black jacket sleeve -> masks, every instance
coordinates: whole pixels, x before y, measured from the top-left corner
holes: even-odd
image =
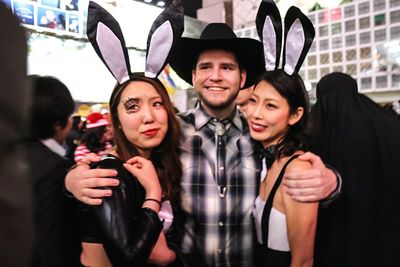
[[[121,161],[114,157],[107,157],[93,167],[98,168],[109,168],[118,170],[119,186],[111,188],[113,192],[112,196],[103,199],[102,205],[93,207],[95,218],[100,227],[102,234],[104,247],[111,262],[115,267],[126,266],[146,266],[149,257],[162,229],[162,224],[156,212],[150,209],[141,207],[143,202],[145,192],[135,177],[132,176],[123,166]]]

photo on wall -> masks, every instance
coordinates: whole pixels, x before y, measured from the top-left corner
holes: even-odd
[[[79,16],[73,14],[69,14],[68,27],[68,31],[74,33],[79,33]]]
[[[0,0],[0,2],[4,2],[7,7],[11,9],[16,16],[20,19],[22,25],[34,30],[38,29],[43,32],[44,28],[51,29],[51,31],[61,35],[65,34],[77,36],[82,34],[82,11],[79,7],[79,0]]]
[[[79,9],[79,0],[65,0],[64,4],[64,8],[67,10],[72,11],[78,11]]]
[[[13,3],[13,7],[14,13],[21,21],[23,23],[29,25],[34,25],[35,14],[34,13],[34,6],[31,4],[23,2],[15,1]]]
[[[42,5],[56,8],[60,8],[60,0],[41,0],[41,3]]]
[[[79,0],[41,0],[41,4],[44,6],[47,6],[57,8],[64,10],[73,11],[78,11],[79,9]]]
[[[39,7],[38,10],[38,26],[57,30],[65,30],[66,28],[66,16],[65,12],[59,11],[54,9],[48,8]]]

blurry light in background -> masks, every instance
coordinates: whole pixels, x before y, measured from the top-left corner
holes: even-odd
[[[312,84],[308,81],[304,81],[305,88],[307,92],[310,92],[312,89]]]
[[[289,8],[291,6],[295,6],[299,8],[306,14],[317,4],[324,8],[331,8],[338,7],[342,1],[343,0],[278,0],[280,1],[276,1],[281,14],[285,14]]]
[[[164,5],[165,7],[165,2],[163,1],[159,1],[158,3],[157,1],[157,6],[163,7]]]
[[[320,0],[318,1],[317,1],[321,6],[327,8],[331,8],[339,6],[339,4],[343,1],[341,0]]]
[[[389,53],[399,53],[400,51],[400,41],[396,40],[388,42],[387,41],[384,45],[385,48],[387,48]]]

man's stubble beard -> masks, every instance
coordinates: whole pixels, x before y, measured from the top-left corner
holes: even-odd
[[[199,99],[200,99],[202,104],[214,110],[223,110],[227,108],[232,105],[232,104],[235,100],[239,92],[239,89],[236,94],[229,95],[229,97],[226,101],[217,104],[211,103],[205,98],[201,92],[198,93]]]

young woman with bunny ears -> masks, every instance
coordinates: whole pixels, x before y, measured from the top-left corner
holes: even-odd
[[[291,7],[288,11],[285,18],[285,33],[282,69],[279,69],[279,60],[282,44],[282,31],[281,18],[276,5],[272,2],[262,1],[257,16],[257,29],[264,46],[265,65],[266,71],[256,84],[247,109],[247,116],[251,137],[263,145],[268,172],[266,177],[262,177],[259,193],[255,203],[254,215],[258,242],[256,249],[256,266],[313,266],[313,254],[318,208],[318,202],[302,203],[294,201],[289,195],[285,193],[281,184],[282,178],[286,171],[291,172],[310,170],[313,166],[308,162],[300,161],[297,157],[305,152],[305,139],[303,135],[303,131],[307,121],[309,109],[308,99],[302,79],[297,73],[311,45],[314,35],[314,28],[310,21],[296,7]]]
[[[118,173],[119,187],[113,187],[109,197],[102,199],[102,205],[86,207],[81,212],[84,230],[81,261],[84,266],[147,266],[148,263],[163,266],[173,263],[177,257],[169,238],[173,228],[174,215],[180,203],[180,191],[181,165],[176,152],[179,143],[180,129],[166,89],[157,77],[166,64],[170,50],[183,31],[183,10],[181,1],[175,1],[162,12],[153,24],[148,38],[145,73],[131,73],[128,53],[122,33],[117,21],[104,9],[94,2],[89,2],[87,35],[98,55],[116,79],[117,83],[110,98],[110,110],[114,134],[115,148],[109,155],[104,156],[102,160],[90,165],[94,175],[98,169],[110,169]],[[88,168],[87,164],[80,168]]]

